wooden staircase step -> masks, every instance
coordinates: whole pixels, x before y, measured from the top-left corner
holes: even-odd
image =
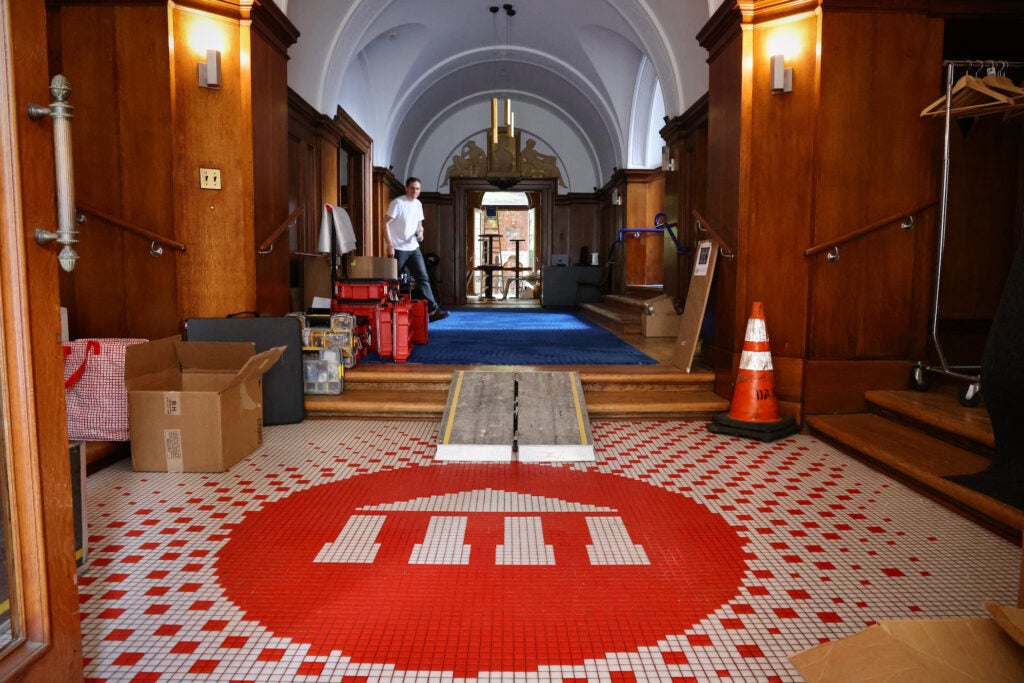
[[[978,517],[1003,532],[1015,534],[1017,538],[1024,527],[1024,512],[978,492],[945,479],[946,475],[974,473],[985,469],[990,462],[987,458],[934,437],[926,435],[919,430],[873,414],[859,413],[839,415],[816,415],[805,418],[807,426],[836,443],[891,472],[899,475],[901,480]]]
[[[925,392],[906,390],[902,391],[890,390],[875,390],[865,392],[865,398],[872,408],[876,407],[894,415],[900,416],[929,427],[978,444],[991,449],[995,446],[994,436],[989,416],[984,406],[966,407],[960,405],[953,394],[939,391]]]
[[[637,313],[644,314],[646,310],[647,302],[651,297],[640,297],[627,295],[607,294],[603,297],[604,302],[608,302],[618,304],[633,310]]]
[[[578,306],[584,313],[600,324],[607,326],[624,334],[641,334],[640,314],[637,310],[605,303],[583,303]]]
[[[308,417],[365,417],[438,419],[443,413],[448,395],[447,386],[443,391],[425,390],[380,390],[361,388],[351,388],[347,386],[344,392],[338,395],[306,395],[304,403]]]
[[[728,410],[730,402],[709,391],[690,391],[652,390],[636,391],[626,390],[611,392],[595,392],[585,391],[587,410],[592,417],[612,418],[621,417],[667,417],[693,419],[709,419],[711,415]]]
[[[449,391],[376,390],[347,388],[341,395],[310,395],[305,398],[307,417],[346,417],[422,419],[440,419],[444,412]],[[661,416],[703,418],[728,409],[729,402],[709,391],[647,390],[603,391],[592,392],[585,389],[584,394],[587,408],[591,415],[607,418],[619,418]]]

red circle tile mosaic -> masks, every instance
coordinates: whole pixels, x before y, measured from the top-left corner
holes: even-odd
[[[322,485],[293,494],[246,516],[217,555],[214,570],[228,600],[275,634],[310,644],[310,654],[325,656],[336,650],[365,663],[380,659],[379,644],[365,640],[365,633],[380,633],[382,640],[404,642],[377,662],[408,670],[453,669],[456,676],[473,676],[486,671],[534,671],[540,665],[580,665],[607,652],[636,650],[687,628],[736,594],[745,571],[743,542],[722,518],[685,496],[619,476],[534,465],[512,464],[405,468]],[[260,561],[268,552],[288,559],[284,562]],[[585,627],[586,638],[573,636]]]

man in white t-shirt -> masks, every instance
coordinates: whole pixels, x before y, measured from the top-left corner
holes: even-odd
[[[435,321],[447,317],[448,313],[440,309],[430,285],[426,265],[419,247],[424,235],[423,228],[424,215],[422,205],[418,199],[421,189],[421,180],[411,176],[406,182],[404,195],[396,198],[390,202],[385,219],[385,238],[387,242],[388,255],[396,258],[398,272],[408,271],[414,280],[414,285],[420,289],[430,308],[430,320]]]

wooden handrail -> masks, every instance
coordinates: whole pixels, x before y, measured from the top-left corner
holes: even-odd
[[[890,216],[857,230],[851,232],[827,242],[816,245],[804,251],[805,256],[813,256],[886,227],[902,219],[908,218],[912,219],[914,214],[930,208],[938,203],[937,200],[932,200],[908,211],[904,211]]]
[[[707,231],[715,242],[717,242],[724,257],[734,256],[736,252],[736,246],[734,245],[725,238],[721,231],[717,229],[695,209],[691,213],[698,223],[698,227]]]
[[[185,245],[172,239],[162,236],[156,233],[85,205],[78,203],[76,208],[83,213],[88,214],[122,229],[160,244],[182,252],[186,251]]]
[[[304,207],[300,206],[289,215],[258,248],[258,254],[263,255],[271,253],[273,247],[273,243],[284,233],[287,228],[294,224],[295,220],[303,213]]]

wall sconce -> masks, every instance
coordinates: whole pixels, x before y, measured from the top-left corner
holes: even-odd
[[[671,156],[671,149],[668,145],[662,147],[662,170],[666,172],[675,171],[675,161]]]
[[[612,190],[611,199],[611,204],[617,206],[622,205],[622,197],[619,192],[617,188]]]
[[[792,92],[793,67],[785,67],[785,57],[782,53],[770,56],[770,90],[772,94],[778,94]]]
[[[221,52],[212,48],[206,51],[206,63],[200,62],[198,65],[198,78],[200,87],[211,89],[220,89],[222,84],[221,63]]]

